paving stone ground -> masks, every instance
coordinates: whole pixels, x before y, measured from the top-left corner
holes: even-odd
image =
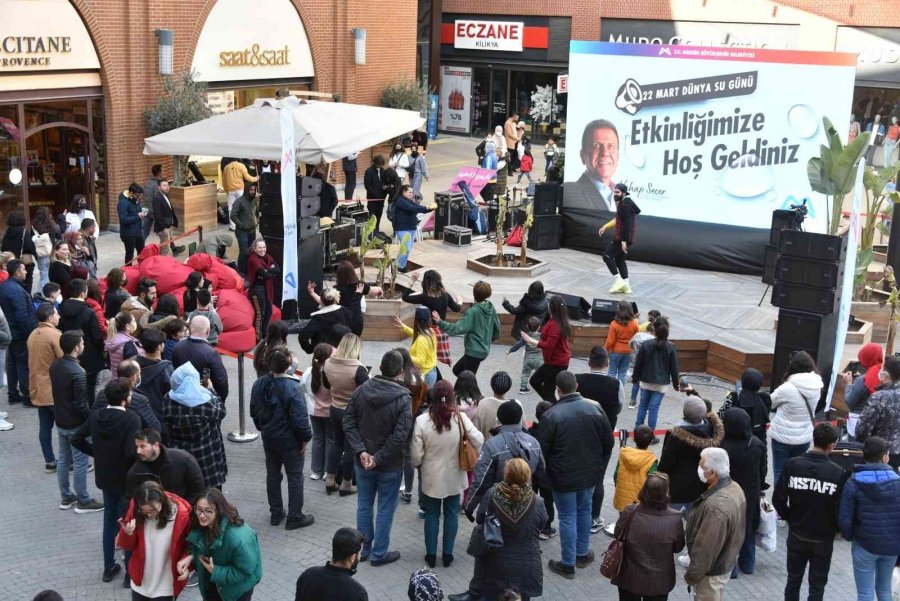
[[[66,600],[123,601],[131,598],[119,580],[109,584],[101,583],[101,513],[82,515],[59,510],[56,475],[45,475],[37,438],[37,414],[33,409],[7,406],[5,391],[0,391],[0,409],[9,411],[15,430],[0,433],[0,507],[5,518],[0,529],[0,601],[29,600],[43,588],[56,588]],[[258,534],[264,559],[264,576],[254,595],[254,600],[293,600],[296,579],[305,568],[324,563],[330,555],[331,536],[338,527],[355,525],[356,497],[325,496],[323,482],[306,480],[304,510],[317,518],[314,526],[290,532],[269,525],[265,488],[265,470],[261,441],[244,444],[225,443],[230,475],[223,490]],[[424,565],[423,522],[416,517],[416,505],[398,505],[390,546],[403,554],[400,562],[377,568],[362,564],[356,577],[366,588],[372,601],[405,600],[409,574]],[[731,581],[727,588],[727,599],[749,600],[782,598],[785,579],[785,530],[780,530],[776,553],[758,552],[756,574]],[[544,570],[544,600],[557,601],[572,599],[617,599],[617,591],[599,573],[596,562],[570,582]],[[424,190],[427,199],[434,190],[444,189],[459,166],[470,162],[475,142],[469,139],[447,138],[428,148],[432,175]],[[465,591],[473,570],[473,561],[464,551],[472,527],[464,517],[460,523],[455,562],[450,569],[435,568],[446,594]],[[855,598],[849,542],[837,540],[825,599],[844,600]],[[517,383],[522,354],[506,356],[506,347],[495,346],[478,373],[482,391],[487,390],[491,373],[505,368]],[[116,233],[104,233],[99,239],[102,273],[117,264],[124,251]],[[223,424],[223,431],[235,430],[238,424],[237,361],[225,358],[230,378],[231,397],[227,401],[228,415]],[[671,427],[681,415],[682,395],[669,392],[662,405],[659,427]],[[388,343],[364,343],[363,363],[378,366],[382,353],[396,345]],[[603,516],[614,519],[612,467],[608,470]],[[684,569],[677,566],[678,584],[669,599],[678,601],[689,599],[682,577]],[[559,557],[559,538],[541,543],[545,561]],[[700,385],[698,389],[718,407],[725,389]],[[599,556],[611,539],[600,533],[592,537],[591,547]],[[529,419],[533,418],[537,397],[534,393],[521,397]],[[304,369],[310,362],[293,337],[289,344],[300,356]],[[618,422],[627,427],[634,419],[634,411],[625,409]],[[187,589],[180,599],[194,601],[201,599],[197,589]],[[573,359],[571,369],[577,373],[587,369],[584,359]],[[461,339],[452,339],[455,358],[462,351]],[[90,490],[99,497],[91,475]],[[243,385],[248,395],[252,382],[247,380]],[[598,278],[598,285],[608,285],[608,280]],[[614,452],[611,465],[617,461],[618,450]]]

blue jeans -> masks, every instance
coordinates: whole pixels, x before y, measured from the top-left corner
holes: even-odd
[[[53,406],[38,406],[39,428],[39,440],[45,463],[53,463],[55,459],[52,442],[52,431],[54,424],[54,417]]]
[[[631,391],[631,395],[630,397],[631,403],[636,403],[638,395],[640,388],[639,383],[633,383]]]
[[[458,529],[460,504],[460,494],[440,499],[421,494],[421,503],[425,508],[424,529],[426,555],[436,555],[437,544],[441,513],[443,507],[444,526],[442,550],[443,555],[453,555],[454,547]]]
[[[127,504],[124,493],[116,493],[103,491],[103,498],[104,506],[102,543],[103,551],[104,569],[111,569],[115,563],[115,539],[119,529],[118,519],[124,517]]]
[[[387,472],[382,472],[367,470],[358,465],[354,465],[358,489],[357,528],[365,537],[362,553],[364,557],[369,556],[375,560],[383,560],[389,549],[391,527],[399,496],[399,489],[403,474],[402,470]],[[377,512],[372,513],[377,498]]]
[[[776,486],[784,467],[789,459],[804,454],[809,448],[809,443],[794,445],[785,444],[772,439],[772,446],[773,482]]]
[[[79,502],[86,503],[90,501],[91,497],[87,490],[87,472],[89,463],[88,456],[71,445],[71,439],[77,429],[64,429],[57,426],[58,448],[57,477],[60,494],[64,498],[71,498],[73,494],[69,480],[69,466],[74,462],[74,483],[75,495]]]
[[[409,236],[405,244],[405,251],[401,247],[398,259],[398,265],[400,269],[405,268],[413,247],[413,243],[415,235],[415,230],[410,231],[407,230],[403,231],[396,231],[395,234],[399,244],[404,245],[404,237]]]
[[[30,402],[28,358],[27,343],[23,340],[13,340],[7,349],[5,366],[6,370],[9,403]]]
[[[660,406],[665,393],[653,391],[645,389],[640,389],[640,402],[635,423],[635,427],[642,425],[649,412],[648,425],[651,429],[655,430],[657,422]]]
[[[877,597],[878,601],[890,601],[893,569],[898,557],[894,555],[887,556],[873,554],[866,550],[857,542],[853,540],[851,552],[853,563],[854,578],[857,590],[857,601],[872,601]]]
[[[562,564],[568,567],[575,567],[576,557],[586,555],[590,549],[590,536],[592,501],[594,486],[585,489],[564,492],[554,491],[553,496],[558,516]]]
[[[427,388],[431,388],[436,384],[438,372],[436,366],[426,374],[425,373],[424,378]]]
[[[248,260],[248,255],[250,251],[250,246],[255,238],[256,232],[247,230],[236,229],[234,233],[238,244],[238,258],[237,262],[239,270],[243,273],[246,273]]]
[[[631,363],[632,357],[632,353],[609,353],[609,366],[608,375],[616,378],[621,382],[624,390],[626,383],[627,373]]]
[[[49,275],[50,255],[43,257],[38,256],[36,257],[38,268],[40,272],[38,289],[42,292],[45,284],[49,283]]]
[[[737,562],[732,571],[732,576],[736,577],[739,569],[745,574],[752,574],[755,569],[755,561],[756,557],[755,544],[755,534],[756,530],[753,526],[752,521],[748,520],[746,526],[745,537],[739,552]]]

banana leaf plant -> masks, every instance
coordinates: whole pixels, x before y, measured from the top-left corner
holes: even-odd
[[[365,282],[365,258],[367,253],[377,245],[374,236],[377,221],[375,216],[371,216],[363,229],[361,237],[360,245],[356,250],[359,260],[360,280]]]
[[[856,260],[854,284],[856,292],[855,299],[861,299],[864,291],[868,269],[874,258],[874,237],[876,231],[887,232],[887,228],[880,218],[884,214],[893,214],[893,205],[900,201],[900,194],[896,191],[885,191],[887,185],[896,175],[900,169],[900,163],[889,168],[883,169],[877,173],[870,167],[866,167],[863,176],[865,192],[865,215],[860,234],[860,242]]]
[[[859,163],[868,145],[870,132],[862,133],[845,147],[836,129],[828,118],[823,118],[828,145],[820,144],[820,156],[810,158],[807,167],[808,180],[813,191],[825,195],[828,208],[826,212],[826,221],[828,233],[834,236],[838,233],[844,198],[853,188]]]

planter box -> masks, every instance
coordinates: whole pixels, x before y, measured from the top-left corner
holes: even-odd
[[[362,340],[367,341],[395,342],[405,340],[405,334],[396,326],[395,318],[399,318],[409,326],[414,318],[416,306],[398,299],[366,299],[365,327],[363,331]]]
[[[851,307],[850,312],[856,319],[872,323],[872,329],[870,341],[880,343],[886,342],[890,323],[890,317],[891,311],[889,305],[871,301],[853,301]]]
[[[201,225],[205,231],[211,231],[217,228],[217,190],[215,184],[204,184],[195,186],[183,187],[170,187],[170,199],[179,222],[180,230],[185,231]]]
[[[866,344],[872,341],[872,332],[873,330],[872,323],[858,319],[855,319],[847,333],[845,340],[847,344],[860,345]]]

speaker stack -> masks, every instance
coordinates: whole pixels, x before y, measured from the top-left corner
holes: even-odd
[[[592,304],[582,297],[551,290],[546,293],[548,297],[551,296],[560,296],[566,306],[568,317],[572,320],[586,320],[591,318]]]
[[[779,242],[773,270],[773,283],[772,304],[779,307],[779,313],[771,384],[773,389],[782,382],[783,375],[793,354],[799,351],[807,351],[816,362],[824,381],[828,382],[833,368],[835,342],[847,241],[844,237],[782,229],[779,233]]]
[[[448,226],[455,226],[468,227],[468,222],[467,205],[464,194],[460,191],[449,191],[436,192],[434,197],[436,206],[434,221],[434,230],[433,232],[435,240],[443,238],[444,228]]]
[[[308,318],[311,312],[318,308],[305,292],[307,282],[312,281],[321,287],[324,276],[323,272],[324,258],[322,235],[319,231],[319,214],[321,207],[322,182],[317,178],[297,176],[296,188],[297,194],[297,227],[298,287],[300,291],[298,303],[299,318]],[[266,173],[261,176],[260,185],[260,233],[266,241],[268,253],[272,256],[276,263],[283,267],[284,245],[284,219],[281,194],[281,174]],[[282,278],[276,278],[274,282],[276,302],[282,297]]]

